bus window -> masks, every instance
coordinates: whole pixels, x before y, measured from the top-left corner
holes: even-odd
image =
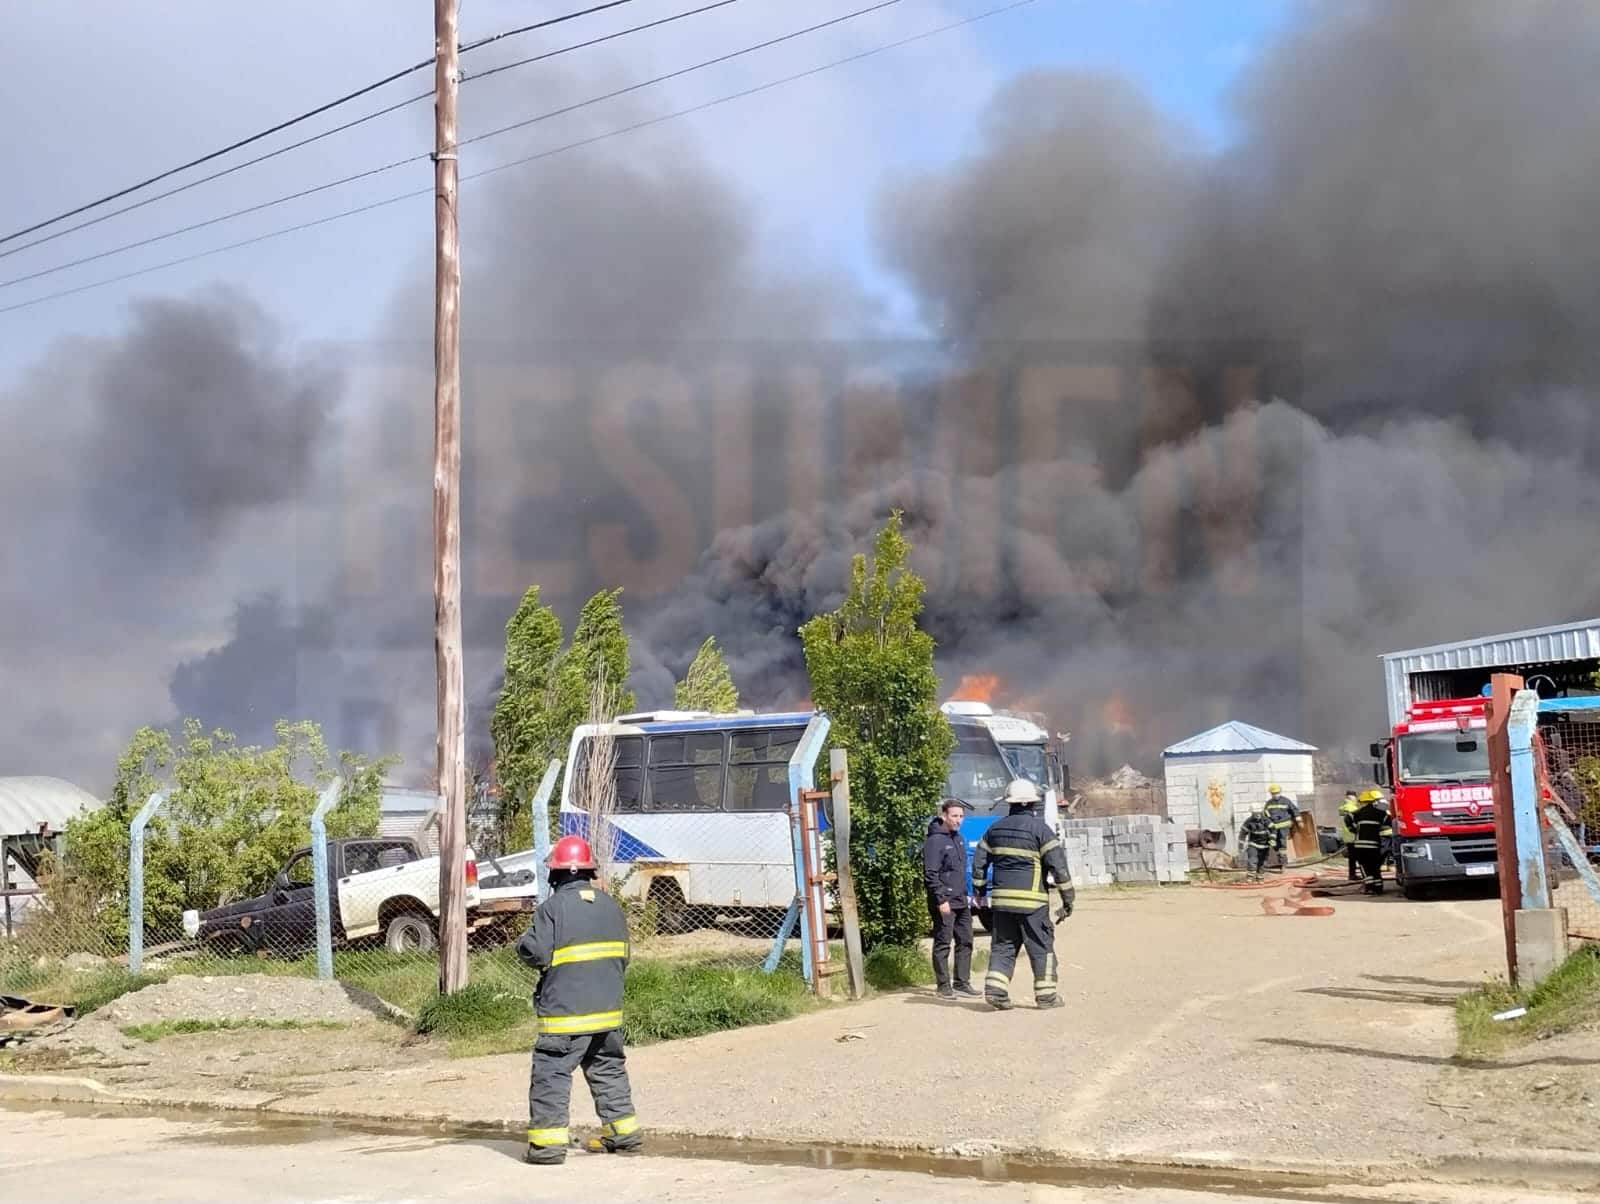
[[[725,806],[728,811],[780,811],[786,809],[789,801],[788,762],[799,742],[803,728],[734,732],[730,739],[730,763]]]
[[[716,811],[722,808],[724,736],[716,732],[698,732],[681,735],[653,736],[649,748],[649,769],[650,791],[648,809],[652,811]]]
[[[642,768],[643,738],[636,736],[615,737],[613,744],[616,808],[617,812],[639,812],[642,804],[643,772]],[[583,799],[583,783],[587,768],[593,737],[586,737],[579,746],[572,793],[573,799]]]

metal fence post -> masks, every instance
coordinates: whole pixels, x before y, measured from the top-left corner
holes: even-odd
[[[548,888],[548,872],[546,864],[551,846],[549,803],[562,762],[554,757],[548,765],[531,805],[530,813],[536,862],[535,870],[538,900],[546,896]]]
[[[1536,691],[1522,689],[1514,695],[1507,724],[1513,817],[1521,908],[1526,910],[1551,908],[1551,900],[1545,848],[1539,818],[1539,802],[1534,770],[1532,740],[1537,721],[1539,701]]]
[[[793,927],[793,917],[797,915],[801,932],[802,971],[806,983],[815,985],[812,924],[805,901],[812,888],[809,880],[814,871],[804,835],[801,792],[814,788],[814,769],[832,722],[823,714],[814,714],[810,720],[788,765],[792,841],[796,889],[794,902],[766,963],[768,971],[775,969],[782,947]]]
[[[331,924],[331,907],[325,814],[338,802],[343,782],[336,778],[323,791],[311,817],[311,838],[313,861],[317,970],[317,978],[326,980],[333,978]]]
[[[131,974],[138,974],[142,968],[144,926],[143,922],[144,884],[144,832],[149,821],[164,802],[166,796],[159,791],[150,795],[130,824],[128,913],[129,919],[128,968]]]

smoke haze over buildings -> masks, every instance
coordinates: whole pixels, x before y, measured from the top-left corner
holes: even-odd
[[[1325,746],[1365,744],[1382,720],[1379,652],[1597,612],[1600,574],[1584,539],[1600,487],[1593,409],[1600,390],[1600,174],[1593,167],[1600,10],[1583,0],[1452,5],[1313,4],[1239,82],[1236,137],[1212,151],[1125,81],[1098,73],[1035,70],[1000,87],[964,159],[886,186],[874,216],[880,259],[912,294],[927,340],[899,338],[873,288],[805,239],[774,255],[751,206],[687,135],[579,152],[531,180],[507,174],[479,194],[466,241],[464,529],[469,729],[482,747],[506,617],[534,580],[571,616],[591,589],[623,585],[640,704],[661,704],[705,635],[717,635],[748,704],[794,703],[808,696],[795,628],[840,597],[849,561],[893,506],[905,509],[944,675],[999,673],[1002,702],[1028,703],[1074,734],[1074,767],[1095,774],[1232,716]],[[104,756],[138,724],[190,713],[260,740],[289,712],[333,724],[330,740],[403,753],[410,777],[426,779],[432,760],[429,275],[422,272],[391,308],[387,343],[329,354],[302,354],[236,293],[136,303],[121,334],[53,347],[5,399],[14,435],[4,456],[5,661],[42,685],[24,723],[0,736],[0,768],[104,778]],[[557,77],[535,99],[576,93]]]

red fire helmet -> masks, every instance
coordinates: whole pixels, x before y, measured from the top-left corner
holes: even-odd
[[[548,869],[571,870],[596,869],[591,848],[583,836],[569,835],[563,837],[556,842],[547,860]]]

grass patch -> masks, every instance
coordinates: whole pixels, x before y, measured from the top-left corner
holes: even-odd
[[[1552,975],[1532,989],[1514,989],[1505,981],[1496,981],[1466,995],[1457,1001],[1458,1056],[1468,1058],[1489,1055],[1526,1042],[1581,1028],[1600,1025],[1600,947],[1586,946],[1570,956]],[[1493,1021],[1494,1014],[1519,1007],[1527,1007],[1527,1015],[1511,1021]]]
[[[441,1037],[453,1041],[477,1041],[523,1024],[529,1019],[530,1008],[528,998],[506,992],[484,982],[471,982],[466,988],[452,995],[435,997],[423,1005],[418,1013],[415,1027],[417,1032]]]
[[[349,1028],[347,1024],[329,1021],[218,1019],[177,1019],[122,1027],[120,1031],[130,1038],[151,1042],[175,1035],[241,1030],[337,1030]]]
[[[868,985],[875,990],[887,992],[932,985],[934,981],[931,953],[919,946],[881,946],[865,956],[864,972]],[[988,953],[986,949],[974,949],[971,974],[978,977],[988,968]]]
[[[74,970],[57,961],[40,966],[30,966],[6,975],[4,993],[21,995],[40,1003],[71,1005],[76,1008],[80,1016],[87,1015],[105,1006],[121,996],[165,980],[168,974],[162,971],[148,971],[133,975],[124,967],[109,965],[86,970]]]
[[[628,1045],[636,1046],[779,1021],[798,1014],[814,1005],[809,991],[796,973],[765,974],[760,971],[678,960],[637,959],[630,964],[624,984],[624,1031]],[[417,1031],[445,1039],[453,1056],[529,1051],[538,1033],[529,995],[531,976],[516,962],[514,952],[503,950],[473,958],[471,985],[451,997],[433,994],[436,967],[428,981],[429,997],[417,1006]]]

